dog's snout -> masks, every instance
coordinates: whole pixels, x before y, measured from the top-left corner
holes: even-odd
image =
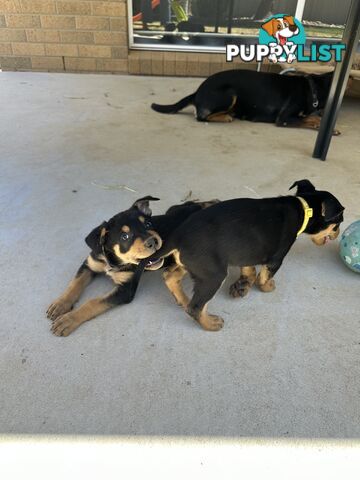
[[[339,236],[340,232],[340,230],[338,226],[335,228],[334,228],[330,235],[330,237],[333,241],[334,240]]]
[[[145,247],[151,249],[155,250],[158,246],[159,243],[157,238],[155,237],[149,237],[144,243]]]

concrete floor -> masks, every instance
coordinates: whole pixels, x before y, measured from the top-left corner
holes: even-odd
[[[297,241],[277,276],[277,290],[269,295],[254,290],[243,300],[231,300],[226,292],[237,271],[233,271],[209,308],[225,318],[225,328],[219,333],[207,333],[196,326],[174,303],[157,272],[144,276],[134,303],[111,311],[83,326],[68,338],[53,337],[45,312],[49,302],[59,295],[88,251],[83,239],[94,226],[131,204],[138,197],[149,194],[161,197],[153,212],[159,213],[185,197],[190,190],[197,199],[269,196],[284,194],[295,179],[309,178],[319,187],[333,192],[346,207],[345,226],[360,217],[359,191],[360,181],[360,102],[346,100],[337,126],[344,134],[334,139],[326,163],[311,158],[316,132],[236,121],[232,124],[197,124],[191,113],[165,117],[150,111],[149,103],[173,101],[193,91],[199,79],[186,79],[21,73],[0,73],[1,242],[1,292],[0,433],[210,436],[270,438],[358,438],[360,434],[360,354],[359,293],[360,277],[342,265],[335,242],[323,248],[315,247],[304,235]],[[110,281],[99,278],[88,290],[85,299],[110,289]]]

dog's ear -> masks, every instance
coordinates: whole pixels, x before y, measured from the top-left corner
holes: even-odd
[[[276,28],[276,20],[272,18],[260,26],[271,36],[273,36],[275,32]]]
[[[295,21],[293,16],[286,16],[282,17],[290,24],[288,25],[295,25]]]
[[[322,202],[322,215],[324,218],[325,222],[330,222],[333,220],[338,219],[345,209],[335,197],[331,195]]]
[[[154,197],[150,196],[146,196],[135,201],[133,205],[132,204],[132,208],[136,208],[142,213],[145,215],[149,216],[153,213],[149,206],[149,202],[152,201],[157,201],[161,199]]]
[[[105,238],[105,235],[107,231],[107,222],[104,221],[102,224],[95,228],[89,233],[85,239],[86,244],[90,247],[90,249],[96,253],[97,254],[101,253],[102,249],[101,248]]]
[[[295,187],[297,187],[297,191],[296,194],[309,193],[311,193],[315,191],[316,190],[314,185],[307,179],[302,179],[304,180],[295,181],[289,189],[290,190],[294,188]]]

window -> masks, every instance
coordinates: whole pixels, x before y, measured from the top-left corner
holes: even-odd
[[[253,43],[257,40],[260,27],[264,20],[272,14],[281,13],[295,15],[297,19],[302,20],[308,38],[316,39],[329,38],[341,39],[351,0],[298,0],[129,0],[129,23],[130,47],[137,49],[222,52],[228,43]]]

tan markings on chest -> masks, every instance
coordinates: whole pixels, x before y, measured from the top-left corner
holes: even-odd
[[[90,269],[91,270],[97,273],[101,273],[105,272],[106,266],[106,264],[100,261],[95,260],[90,254],[87,258],[87,264]]]

